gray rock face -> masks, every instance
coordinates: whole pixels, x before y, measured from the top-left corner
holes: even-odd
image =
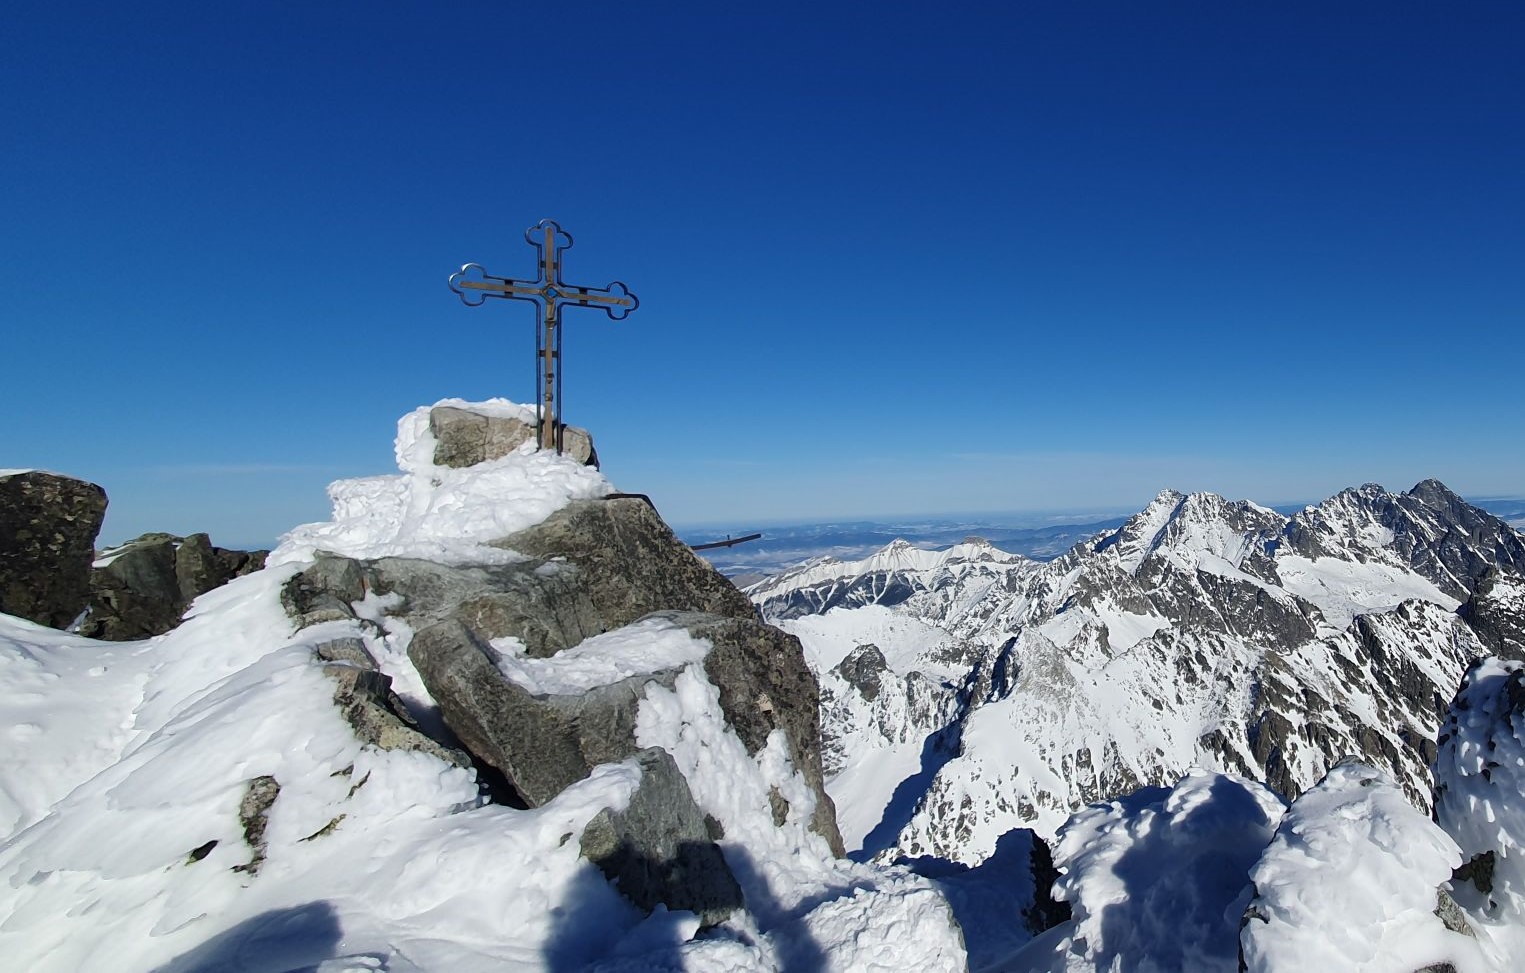
[[[718,924],[744,905],[741,891],[671,755],[659,748],[647,748],[636,755],[642,774],[640,785],[624,811],[602,810],[584,830],[580,848],[585,857],[595,863],[630,902],[648,911],[663,903],[670,909],[694,911],[705,927]]]
[[[34,471],[0,476],[0,611],[58,629],[67,628],[85,609],[90,599],[90,575],[95,543],[107,506],[106,492],[98,485],[50,473]]]
[[[611,630],[656,611],[695,611],[755,620],[757,613],[748,599],[711,565],[682,543],[649,505],[635,498],[573,502],[536,526],[493,542],[496,546],[541,559],[565,561],[577,570],[577,582]]]
[[[450,406],[435,406],[430,413],[430,429],[437,442],[433,460],[436,465],[457,468],[467,467],[506,456],[524,444],[535,440],[535,426],[510,417],[486,415]],[[586,465],[598,466],[590,432],[581,428],[564,425],[562,438],[564,454]]]
[[[503,676],[496,667],[494,650],[471,627],[456,619],[447,619],[416,632],[408,652],[448,725],[470,751],[502,773],[529,807],[544,805],[571,784],[584,779],[596,765],[624,759],[637,751],[633,732],[638,704],[647,685],[654,681],[670,687],[678,674],[676,670],[627,679],[580,695],[534,695]]]
[[[238,577],[263,567],[267,551],[246,552],[214,547],[204,532],[184,538],[164,533],[148,533],[105,554],[103,565],[92,572],[90,612],[79,630],[89,637],[113,641],[141,639],[165,633],[178,625],[187,606],[197,597]]]

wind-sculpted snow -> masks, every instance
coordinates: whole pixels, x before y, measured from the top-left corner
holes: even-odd
[[[823,612],[786,623],[818,632],[816,657],[839,660],[855,646],[874,641],[886,612],[931,629],[919,651],[903,645],[889,662],[888,683],[933,670],[958,686],[956,717],[948,727],[924,729],[922,761],[903,760],[892,800],[913,808],[882,817],[905,823],[883,854],[935,854],[977,863],[1010,828],[1026,826],[1050,836],[1076,808],[1146,786],[1168,784],[1195,765],[1261,779],[1290,799],[1321,778],[1339,758],[1352,753],[1390,774],[1415,807],[1428,811],[1435,730],[1468,659],[1487,650],[1457,608],[1475,585],[1498,591],[1474,612],[1508,639],[1510,604],[1525,561],[1525,542],[1510,525],[1468,505],[1433,480],[1402,495],[1371,486],[1350,490],[1290,518],[1253,503],[1166,490],[1138,515],[1045,564],[951,554],[923,572],[903,548],[881,553],[903,567],[892,574],[901,597],[866,607],[885,572],[853,576],[850,565],[816,565],[748,589],[765,613]],[[844,740],[841,767],[883,747],[858,730],[876,719],[861,709],[827,714],[822,734]]]
[[[1454,840],[1409,802],[1388,776],[1356,761],[1341,762],[1291,806],[1251,875],[1257,894],[1247,910],[1240,939],[1247,973],[1301,973],[1308,970],[1338,970],[1365,973],[1408,973],[1449,963],[1456,973],[1480,973],[1492,969],[1472,935],[1450,929],[1439,913],[1444,910],[1438,891],[1463,858]]]
[[[1483,657],[1470,665],[1439,736],[1439,750],[1434,768],[1436,821],[1458,843],[1463,864],[1453,883],[1455,899],[1472,914],[1478,935],[1499,957],[1525,957],[1525,663]]]
[[[1054,860],[1062,875],[1055,884],[1056,896],[1070,904],[1074,917],[1049,931],[999,968],[1016,973],[1087,973],[1122,969],[1134,973],[1233,973],[1237,968],[1239,919],[1252,892],[1248,874],[1281,820],[1283,805],[1273,793],[1257,783],[1235,776],[1193,771],[1171,787],[1146,788],[1118,800],[1091,806],[1076,814],[1060,832]]]

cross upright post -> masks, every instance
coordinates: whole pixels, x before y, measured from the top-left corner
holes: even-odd
[[[538,278],[532,281],[490,276],[480,264],[468,263],[449,277],[449,287],[469,306],[480,306],[489,297],[529,301],[539,308],[539,326],[536,331],[536,384],[541,388],[536,404],[537,440],[540,448],[562,450],[561,333],[560,310],[564,305],[602,308],[612,320],[623,320],[640,303],[622,282],[616,281],[602,289],[565,284],[562,279],[562,252],[572,247],[572,237],[553,220],[543,220],[526,230],[525,239],[537,249]]]

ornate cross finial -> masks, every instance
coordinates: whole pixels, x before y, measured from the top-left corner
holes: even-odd
[[[469,262],[449,278],[449,287],[469,306],[479,306],[489,297],[531,301],[539,307],[541,327],[536,330],[536,380],[542,389],[536,404],[538,440],[541,448],[562,449],[560,308],[564,306],[601,307],[612,320],[623,320],[640,303],[622,282],[616,281],[601,289],[566,284],[562,279],[562,251],[572,248],[573,238],[552,220],[543,220],[526,231],[525,239],[537,248],[538,278],[532,282],[488,275],[481,265]]]

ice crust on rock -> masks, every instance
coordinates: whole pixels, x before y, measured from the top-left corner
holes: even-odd
[[[1475,930],[1492,955],[1502,959],[1525,957],[1525,663],[1481,657],[1470,665],[1443,726],[1435,769],[1435,815],[1438,823],[1458,844],[1463,869],[1452,883],[1454,897],[1472,916]]]

